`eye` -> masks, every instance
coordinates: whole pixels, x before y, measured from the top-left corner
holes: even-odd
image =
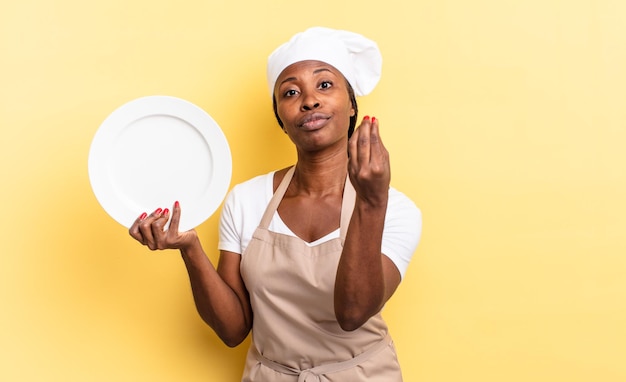
[[[284,97],[289,97],[293,96],[297,94],[297,91],[294,89],[290,89],[286,91],[283,94]]]
[[[332,87],[333,85],[331,81],[322,81],[319,86],[320,89],[328,89]]]

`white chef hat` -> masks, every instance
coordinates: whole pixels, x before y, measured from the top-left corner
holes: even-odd
[[[371,92],[377,84],[381,75],[382,57],[376,43],[359,34],[352,32],[321,27],[314,27],[296,34],[287,42],[278,47],[268,58],[267,77],[270,95],[273,94],[276,80],[285,68],[294,63],[306,60],[315,60],[324,62],[331,65],[341,72],[353,88],[357,96],[362,96]]]

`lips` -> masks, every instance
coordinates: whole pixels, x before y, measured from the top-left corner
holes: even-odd
[[[314,113],[307,116],[298,122],[298,126],[302,128],[311,130],[321,128],[330,118],[330,116],[322,113]]]

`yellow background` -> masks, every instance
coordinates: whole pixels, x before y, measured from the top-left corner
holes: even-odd
[[[379,42],[385,61],[380,87],[360,101],[361,114],[379,117],[383,136],[392,156],[393,185],[411,197],[423,209],[424,235],[402,285],[383,313],[394,335],[406,381],[626,381],[626,23],[626,3],[620,0],[523,0],[339,1],[154,1],[2,0],[0,15],[0,215],[0,381],[236,381],[240,377],[246,345],[228,350],[196,315],[182,261],[176,252],[152,253],[138,245],[99,206],[90,189],[87,172],[88,147],[99,124],[118,106],[140,96],[163,94],[184,98],[202,107],[218,121],[229,140],[233,155],[233,184],[293,162],[293,149],[273,118],[264,78],[266,54],[296,32],[314,24],[356,30]],[[217,213],[198,229],[211,258],[216,260]]]

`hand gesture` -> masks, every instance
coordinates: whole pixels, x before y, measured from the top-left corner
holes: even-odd
[[[372,206],[377,207],[386,206],[390,181],[390,169],[389,154],[384,146],[379,134],[379,121],[374,117],[370,118],[366,116],[358,128],[354,132],[349,141],[349,155],[348,170],[351,182],[355,189],[358,198]]]
[[[145,213],[138,217],[129,230],[129,235],[152,250],[175,249],[184,249],[194,245],[197,241],[197,234],[195,230],[192,230],[180,233],[178,230],[181,213],[181,209],[179,203],[175,202],[171,214],[171,219],[169,227],[165,229],[166,224],[170,218],[170,212],[167,208],[163,210],[159,208],[149,215]]]

